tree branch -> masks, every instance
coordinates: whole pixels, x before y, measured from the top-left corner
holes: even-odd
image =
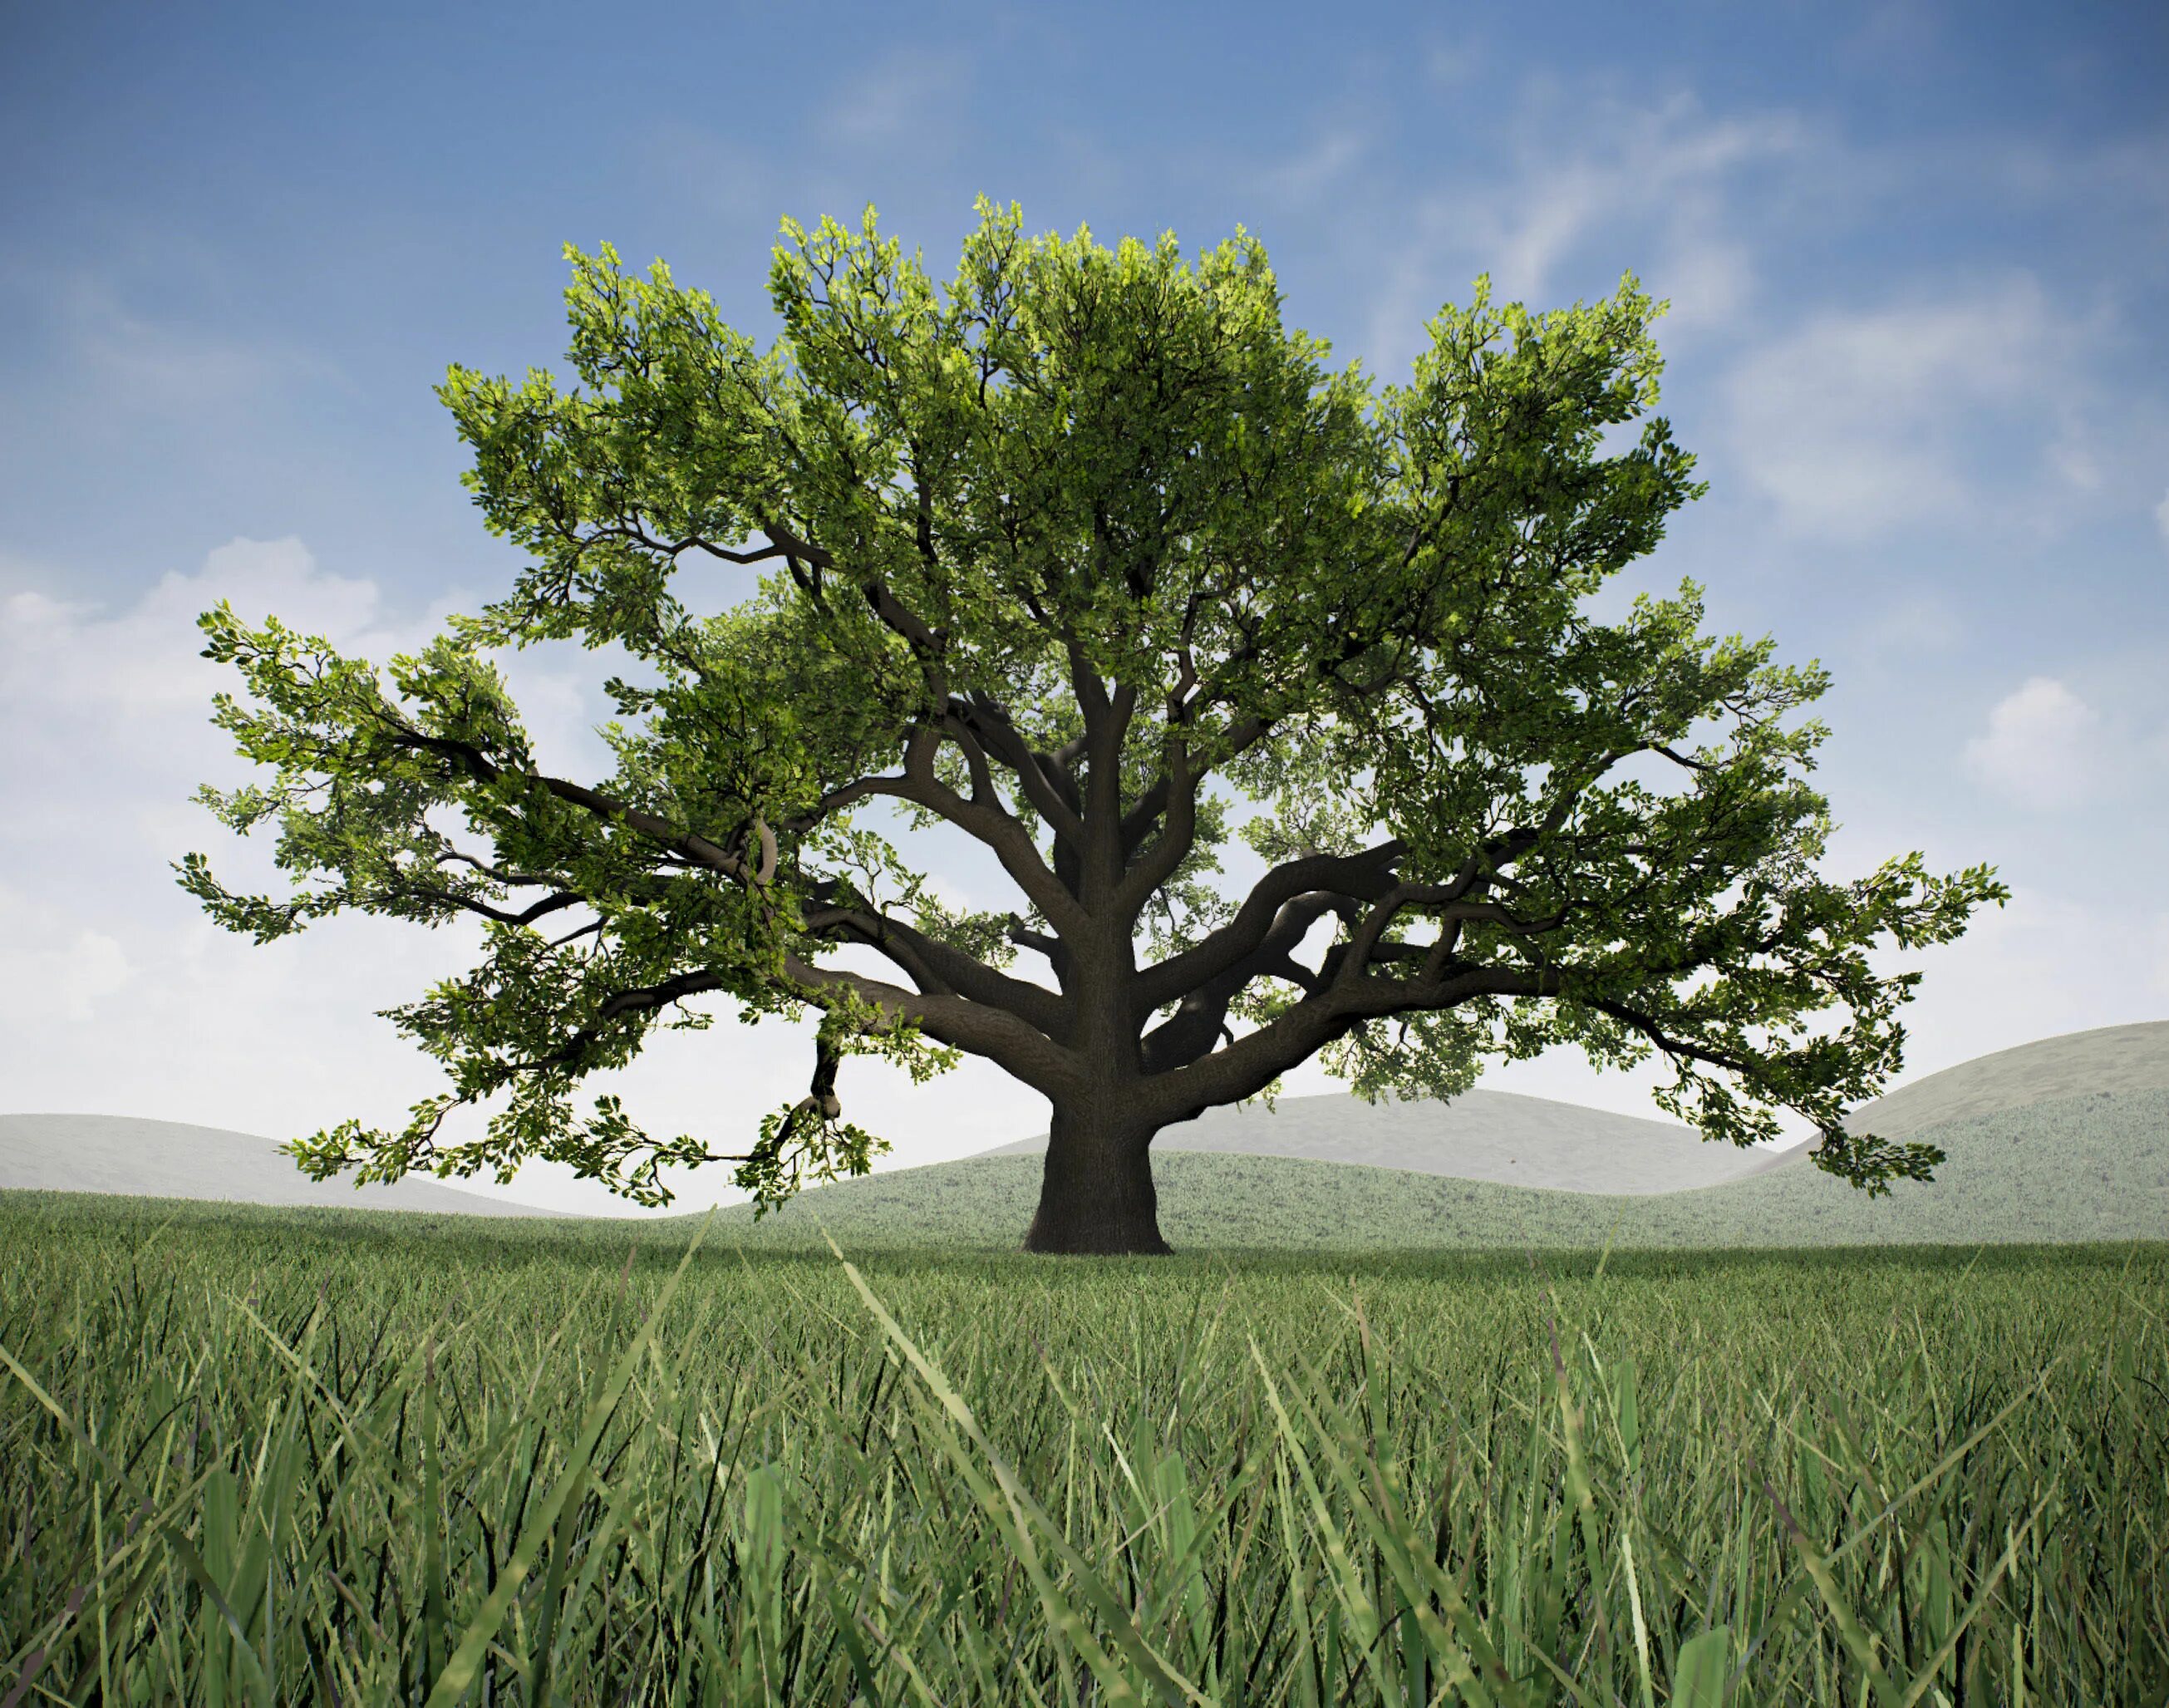
[[[1228,1033],[1226,1013],[1234,999],[1256,979],[1282,977],[1312,995],[1317,995],[1330,975],[1331,962],[1319,973],[1313,973],[1292,960],[1292,954],[1322,915],[1353,909],[1355,903],[1347,897],[1314,891],[1291,899],[1279,909],[1264,937],[1244,958],[1184,997],[1175,1014],[1145,1035],[1140,1042],[1144,1072],[1149,1076],[1190,1062],[1213,1048],[1216,1038]],[[1140,1013],[1154,1011],[1140,1002]]]
[[[764,889],[772,883],[779,855],[774,832],[758,816],[751,827],[743,827],[733,839],[743,842],[749,830],[760,845],[760,862],[757,867],[695,832],[680,833],[662,817],[571,782],[535,773],[511,773],[520,780],[541,786],[556,797],[582,807],[606,822],[616,820],[642,834],[690,862]],[[397,745],[434,752],[454,761],[485,784],[507,773],[473,745],[450,738],[431,736],[379,711],[373,715],[392,728]]]
[[[1140,970],[1136,987],[1138,1011],[1148,1014],[1220,976],[1256,950],[1265,940],[1284,902],[1308,891],[1323,890],[1361,899],[1374,899],[1392,888],[1391,867],[1406,851],[1405,843],[1394,838],[1353,856],[1310,855],[1280,864],[1260,878],[1233,919],[1189,950]]]
[[[1070,1095],[1084,1083],[1084,1065],[1077,1056],[1015,1015],[961,997],[921,995],[841,969],[821,969],[786,951],[782,965],[797,999],[824,1009],[839,1004],[845,991],[882,1010],[892,1027],[899,1020],[914,1021],[925,1037],[990,1059],[1008,1073],[1051,1097]]]
[[[705,971],[677,975],[656,985],[625,990],[613,994],[602,1003],[593,1022],[575,1031],[567,1045],[546,1055],[528,1062],[508,1065],[508,1072],[544,1071],[560,1065],[580,1066],[584,1064],[589,1049],[600,1038],[608,1022],[629,1013],[643,1012],[664,1006],[686,996],[727,988],[723,978],[712,973]]]
[[[805,929],[816,935],[840,930],[850,941],[876,948],[915,979],[924,995],[956,995],[1003,1010],[1051,1036],[1068,1023],[1066,1000],[1045,987],[1011,978],[953,947],[877,910],[826,907],[805,915]]]
[[[1558,994],[1561,981],[1556,971],[1532,974],[1507,969],[1472,968],[1421,989],[1399,980],[1365,977],[1343,980],[1298,1003],[1272,1023],[1232,1041],[1226,1048],[1142,1081],[1136,1093],[1139,1118],[1165,1124],[1187,1119],[1199,1110],[1250,1097],[1364,1020],[1400,1012],[1448,1008],[1481,994],[1521,997]]]

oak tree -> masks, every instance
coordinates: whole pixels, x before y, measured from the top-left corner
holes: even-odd
[[[725,1160],[765,1208],[813,1179],[864,1172],[885,1141],[841,1118],[840,1059],[877,1052],[923,1080],[973,1052],[1047,1098],[1052,1130],[1029,1250],[1162,1252],[1149,1148],[1161,1129],[1260,1092],[1314,1055],[1361,1095],[1455,1096],[1487,1057],[1575,1042],[1601,1067],[1665,1053],[1679,1079],[1655,1101],[1715,1141],[1773,1137],[1781,1106],[1817,1127],[1816,1165],[1874,1194],[1943,1161],[1936,1147],[1848,1134],[1841,1120],[1902,1063],[1897,1010],[1921,975],[1874,977],[1862,951],[1884,932],[1905,947],[1954,939],[1974,905],[2008,897],[1987,867],[1927,878],[1916,852],[1845,885],[1819,878],[1828,803],[1801,779],[1826,729],[1779,721],[1828,686],[1823,670],[1770,666],[1771,643],[1700,638],[1700,587],[1600,624],[1580,607],[1605,579],[1657,546],[1668,515],[1704,490],[1660,416],[1654,303],[1628,274],[1611,299],[1539,315],[1490,298],[1441,310],[1406,387],[1319,370],[1327,344],[1285,329],[1265,252],[1242,231],[1189,270],[1175,244],[1030,239],[983,197],[957,280],[941,295],[893,240],[784,221],[770,281],[785,334],[765,356],[657,261],[646,283],[568,244],[573,390],[534,369],[520,387],[454,365],[439,392],[474,456],[466,483],[492,529],[533,555],[509,598],[391,666],[403,705],[320,639],[206,611],[207,658],[237,663],[263,712],[219,694],[216,719],[278,783],[196,796],[238,831],[278,811],[280,866],[343,880],[285,903],[226,894],[195,853],[175,867],[214,918],[264,942],[348,905],[424,922],[482,915],[488,960],[387,1017],[454,1069],[456,1094],[424,1100],[400,1133],[345,1123],[288,1146],[312,1175],[469,1174],[553,1157],[644,1204],[669,1201],[663,1167]],[[584,1124],[568,1107],[575,1081],[632,1059],[652,1026],[704,1030],[711,1017],[674,1007],[709,991],[734,997],[745,1021],[820,1012],[810,1094],[769,1114],[743,1150],[644,1134],[605,1096]],[[661,686],[609,682],[618,773],[597,787],[541,773],[501,677],[475,650],[578,636],[650,661]],[[1021,893],[1021,909],[978,914],[949,907],[855,812],[877,799],[984,845]],[[1239,830],[1269,869],[1236,905],[1205,882],[1229,830],[1218,777],[1265,808]],[[694,618],[672,596],[677,576],[776,565],[721,614]],[[440,1143],[445,1111],[510,1086],[485,1140]],[[886,979],[822,963],[854,944],[893,964]],[[459,850],[426,815],[450,807],[491,850]],[[1809,1038],[1802,1017],[1836,1004],[1847,1025]],[[1332,940],[1313,966],[1298,953],[1326,919]]]

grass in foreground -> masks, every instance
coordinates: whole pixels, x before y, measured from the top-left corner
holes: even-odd
[[[2169,1443],[2168,1247],[1095,1260],[737,1253],[681,1225],[611,1229],[303,1212],[205,1210],[27,1195],[0,1197],[0,1702],[1633,1703],[2158,1703],[2169,1695]]]

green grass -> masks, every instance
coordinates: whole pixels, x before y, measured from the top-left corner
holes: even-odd
[[[1290,1158],[1171,1151],[1154,1155],[1163,1233],[1179,1252],[1226,1246],[1296,1250],[1537,1248],[1680,1248],[2169,1239],[2169,1091],[2144,1090],[2065,1099],[1938,1127],[1919,1134],[1948,1154],[1932,1182],[1901,1182],[1875,1199],[1803,1162],[1720,1186],[1649,1196],[1598,1196]],[[897,1171],[812,1189],[756,1224],[749,1206],[733,1206],[718,1218],[733,1239],[753,1245],[822,1250],[822,1227],[840,1240],[936,1246],[1015,1247],[1037,1202],[1041,1158],[1006,1155]]]
[[[566,1225],[3,1194],[0,1216],[0,1702],[850,1703],[2158,1704],[2169,1696],[2169,1245],[1757,1252],[1233,1253],[1115,1262],[847,1248],[847,1255],[733,1251],[721,1226]]]

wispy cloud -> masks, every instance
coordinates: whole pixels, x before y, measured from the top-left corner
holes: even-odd
[[[137,974],[121,944],[109,933],[86,926],[54,931],[49,906],[29,893],[0,882],[0,927],[12,946],[8,954],[8,977],[0,983],[0,1020],[13,1031],[57,1017],[77,1025],[93,1021],[104,1000],[123,990]]]
[[[867,163],[877,159],[885,174],[903,172],[924,183],[948,182],[971,134],[975,67],[983,56],[973,48],[906,46],[881,53],[837,74],[827,88],[802,149],[778,148],[773,139],[671,115],[654,116],[642,126],[636,147],[642,179],[671,201],[711,210],[734,226],[749,226],[775,248],[780,219],[787,213],[811,231],[829,216],[855,235],[866,202],[875,201],[884,238],[896,233],[895,209],[871,193]],[[969,216],[968,193],[959,205],[942,209],[950,217]],[[938,279],[947,275],[930,252],[928,270]],[[908,258],[917,245],[907,235],[903,251]],[[992,183],[979,187],[1003,200]]]
[[[1836,49],[1843,60],[1861,68],[1880,68],[1895,60],[1914,60],[1935,48],[1942,39],[1943,19],[1932,0],[1886,0],[1870,8],[1867,16],[1854,29],[1839,38]]]
[[[1730,214],[1736,179],[1761,163],[1797,157],[1815,145],[1812,130],[1799,116],[1784,111],[1712,119],[1692,94],[1681,93],[1652,106],[1596,99],[1574,107],[1570,129],[1559,129],[1564,98],[1530,99],[1515,120],[1510,165],[1446,190],[1419,194],[1410,217],[1415,238],[1380,264],[1385,283],[1372,297],[1366,334],[1367,366],[1397,382],[1427,340],[1421,326],[1446,301],[1466,302],[1469,280],[1479,271],[1492,275],[1495,300],[1521,299],[1543,308],[1561,270],[1607,237],[1646,261],[1635,265],[1644,287],[1672,304],[1660,332],[1670,346],[1739,315],[1759,289],[1755,254]]]
[[[1372,138],[1354,129],[1335,129],[1298,156],[1265,170],[1260,182],[1275,198],[1300,206],[1315,203],[1331,188],[1346,179],[1371,150]]]
[[[1797,532],[1857,542],[1905,523],[1957,518],[1978,511],[1987,499],[1974,437],[1985,424],[2038,419],[2081,386],[2077,357],[2086,334],[2054,305],[2037,279],[2021,271],[1990,287],[1935,301],[1916,298],[1863,311],[1825,312],[1738,360],[1722,387],[1734,458],[1745,483],[1773,504],[1782,525]]]
[[[946,162],[962,142],[957,118],[969,109],[973,79],[970,57],[953,52],[907,46],[886,52],[875,60],[843,75],[823,107],[820,131],[847,147],[903,150],[915,158]]]
[[[197,328],[135,309],[112,281],[99,275],[80,272],[64,276],[55,293],[61,339],[80,373],[103,384],[107,398],[120,406],[196,414],[210,405],[250,402],[295,382],[327,381],[351,387],[352,379],[333,360],[288,340],[266,334],[245,339]]]
[[[237,839],[190,798],[198,787],[268,782],[272,773],[246,761],[212,720],[215,694],[230,693],[246,708],[258,710],[237,668],[204,659],[197,615],[226,600],[249,626],[274,613],[296,633],[322,635],[343,657],[369,659],[384,693],[397,700],[387,667],[393,654],[418,652],[443,632],[450,611],[477,610],[482,599],[456,588],[410,621],[387,613],[376,583],[322,572],[301,542],[290,538],[266,542],[237,539],[210,553],[198,573],[172,572],[120,611],[25,590],[0,597],[0,715],[11,735],[0,764],[0,787],[24,808],[0,820],[0,845],[16,878],[41,877],[42,917],[72,956],[78,931],[93,925],[126,947],[134,939],[111,928],[104,894],[147,894],[142,873],[188,851],[228,846],[269,875],[276,824]],[[615,762],[585,704],[582,663],[564,668],[541,656],[547,648],[485,653],[507,681],[541,766],[560,774],[606,776]],[[171,917],[164,883],[152,883],[160,915]],[[71,893],[81,888],[82,914],[70,926]],[[653,676],[641,661],[622,655],[639,681]]]

